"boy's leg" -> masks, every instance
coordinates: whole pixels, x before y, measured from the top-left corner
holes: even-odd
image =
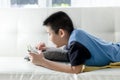
[[[64,62],[69,62],[68,54],[67,50],[60,49],[56,48],[49,48],[44,51],[43,52],[45,58],[50,60]]]

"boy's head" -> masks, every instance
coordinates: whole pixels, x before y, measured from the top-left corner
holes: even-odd
[[[67,44],[67,43],[69,36],[73,30],[74,29],[72,21],[70,18],[65,12],[60,11],[58,12],[57,12],[51,15],[44,21],[43,25],[47,26],[47,31],[50,35],[50,37],[51,41],[57,45],[57,47],[59,47]]]
[[[73,24],[71,19],[70,18],[65,12],[60,11],[58,12],[57,12],[51,15],[44,21],[43,25],[50,26],[53,31],[57,34],[58,34],[59,29],[61,29],[66,30],[70,35],[73,30]]]

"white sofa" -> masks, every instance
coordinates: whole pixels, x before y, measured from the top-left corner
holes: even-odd
[[[116,68],[117,69],[105,69],[99,70],[88,72],[86,72],[78,74],[71,74],[59,72],[51,70],[38,66],[36,66],[31,63],[26,61],[21,57],[4,57],[0,58],[0,80],[120,80],[120,69]]]
[[[35,45],[36,44],[41,41],[43,41],[49,45],[49,46],[53,46],[54,45],[50,43],[48,39],[47,34],[42,24],[45,18],[54,12],[59,11],[64,11],[68,13],[68,14],[72,19],[76,28],[82,28],[94,35],[104,39],[108,41],[111,41],[116,42],[120,41],[120,8],[114,7],[115,8],[99,7],[92,7],[90,8],[31,8],[25,9],[27,8],[0,8],[0,48],[0,56],[24,56],[26,52],[27,47],[25,47],[29,44]]]
[[[120,41],[120,8],[115,7],[113,8],[101,7],[94,8],[96,7],[90,8],[44,8],[20,9],[12,8],[6,9],[8,8],[2,9],[1,7],[0,12],[0,61],[0,80],[29,80],[59,80],[108,80],[120,80],[120,69],[106,69],[83,73],[77,75],[75,74],[70,74],[62,73],[54,71],[44,68],[38,66],[34,66],[34,65],[28,62],[25,62],[24,57],[27,53],[27,45],[29,44],[34,45],[38,43],[39,41],[43,41],[48,44],[46,45],[53,46],[49,41],[47,37],[47,33],[45,31],[43,25],[42,27],[42,23],[46,17],[52,13],[60,10],[64,11],[68,13],[72,19],[76,28],[82,28],[94,35],[109,41],[117,42]]]

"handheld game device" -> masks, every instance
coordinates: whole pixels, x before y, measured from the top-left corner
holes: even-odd
[[[38,48],[37,50],[36,48],[31,46],[32,45],[28,45],[27,48],[28,48],[28,52],[36,54],[40,54],[38,52]]]
[[[36,48],[31,46],[32,45],[28,45],[27,47],[27,51],[34,54],[39,54],[37,49]],[[30,60],[29,56],[25,56],[24,59],[28,61],[30,61]]]

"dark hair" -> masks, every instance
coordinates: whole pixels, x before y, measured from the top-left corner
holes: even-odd
[[[63,29],[66,30],[70,35],[73,30],[74,29],[72,21],[70,18],[65,12],[60,11],[58,12],[57,12],[49,16],[43,23],[43,25],[50,26],[53,31],[57,34],[59,30],[59,29]]]

